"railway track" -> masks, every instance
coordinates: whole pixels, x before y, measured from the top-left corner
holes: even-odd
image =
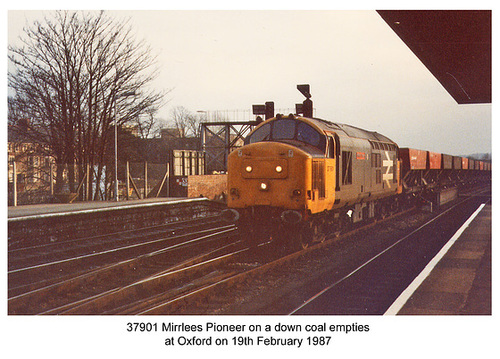
[[[92,237],[71,241],[31,247],[9,251],[9,268],[8,272],[9,286],[9,297],[14,296],[40,288],[73,277],[77,274],[83,274],[107,264],[125,260],[156,250],[161,249],[167,245],[171,246],[187,240],[192,232],[211,231],[210,226],[216,226],[221,223],[216,218],[212,218],[207,221],[196,220],[179,223],[174,226],[170,225],[157,226],[139,230],[118,232],[96,237]]]
[[[156,227],[145,230],[117,233],[75,241],[76,247],[69,244],[67,249],[56,246],[42,246],[41,254],[37,261],[33,259],[38,248],[28,248],[24,251],[18,250],[9,255],[9,314],[38,314],[46,312],[57,312],[57,308],[67,308],[70,303],[77,303],[112,290],[117,286],[125,286],[133,282],[156,275],[168,268],[176,268],[216,252],[229,245],[235,246],[233,238],[236,227],[221,224],[218,220],[213,219],[208,222],[198,221],[182,223],[171,226]],[[35,261],[35,265],[26,264]]]
[[[232,285],[231,290],[220,289],[213,294],[214,299],[196,306],[186,307],[182,314],[267,314],[271,315],[296,314],[383,314],[406,286],[418,272],[433,256],[434,252],[439,250],[447,237],[443,220],[452,218],[446,225],[450,232],[461,223],[461,218],[474,211],[478,203],[488,199],[490,195],[477,192],[464,195],[459,206],[453,206],[437,213],[431,213],[416,211],[351,231],[337,238],[331,236],[324,243],[294,254],[287,260],[288,255],[273,263],[255,269],[254,275],[239,279],[245,284],[240,286]],[[398,241],[413,243],[416,248],[399,248]],[[335,299],[323,295],[324,292],[335,292]],[[318,307],[318,298],[323,301],[328,309]],[[398,248],[399,254],[394,254],[390,247]],[[418,242],[413,238],[420,233],[422,237]],[[422,245],[422,241],[432,242],[430,245]],[[441,238],[435,239],[437,232]]]
[[[255,278],[265,278],[268,272],[286,278],[298,268],[301,277],[322,278],[322,282],[313,282],[308,289],[289,296],[276,307],[271,296],[262,301],[267,308],[258,312],[264,314],[318,314],[308,305],[328,291],[337,291],[337,300],[348,306],[337,304],[335,314],[378,314],[387,305],[388,297],[397,296],[393,285],[380,280],[384,277],[391,278],[389,282],[398,281],[404,285],[408,279],[403,270],[414,266],[405,253],[415,251],[417,257],[428,256],[426,251],[417,247],[402,249],[399,257],[391,257],[374,269],[372,265],[395,245],[393,239],[379,237],[358,241],[355,236],[363,237],[372,229],[363,227],[337,238],[332,235],[322,244],[297,253],[287,253],[277,250],[272,242],[264,241],[256,246],[249,247],[241,240],[235,226],[222,226],[215,219],[208,229],[205,224],[186,223],[186,228],[179,227],[151,228],[149,232],[125,233],[76,241],[74,245],[60,248],[55,245],[42,247],[42,256],[50,261],[39,260],[38,265],[22,266],[29,259],[23,259],[23,253],[35,258],[36,248],[15,251],[11,260],[9,251],[9,314],[199,314],[206,313],[249,314],[253,305],[230,306],[240,287],[255,286]],[[337,261],[334,276],[326,271],[332,269],[301,269],[301,263],[318,261],[315,255],[324,251],[327,257],[329,249],[335,252],[327,261]],[[387,231],[405,232],[408,237],[415,227],[404,220],[387,219]],[[10,280],[17,275],[28,282],[16,285]],[[333,282],[324,287],[325,276],[332,278]],[[469,194],[461,202],[472,201],[475,195]],[[67,274],[55,276],[58,272],[67,270]],[[363,281],[357,276],[367,273]],[[464,211],[456,208],[457,215]],[[431,216],[420,214],[418,218]],[[89,257],[97,260],[89,263]],[[380,222],[370,226],[380,226]],[[46,273],[54,273],[55,278]],[[78,248],[86,249],[80,253]],[[378,273],[375,277],[369,273]]]
[[[219,263],[214,275],[204,281],[189,284],[194,288],[181,295],[173,296],[165,295],[154,297],[150,303],[139,302],[133,303],[125,310],[132,309],[125,314],[206,314],[228,301],[233,300],[231,293],[234,288],[249,281],[252,282],[252,278],[265,276],[266,271],[273,271],[280,268],[287,268],[288,264],[293,265],[294,261],[329,245],[333,241],[337,241],[339,236],[335,233],[331,233],[324,242],[299,252],[290,253],[288,249],[276,247],[274,243],[265,240],[258,246],[242,250],[228,263]],[[360,228],[353,228],[345,236],[352,236],[359,231],[369,229],[373,223]],[[386,220],[391,220],[408,212],[402,212]]]
[[[178,222],[159,225],[137,229],[123,231],[65,241],[60,241],[29,246],[18,248],[9,249],[8,266],[9,272],[21,271],[31,267],[40,267],[47,266],[58,259],[60,261],[90,254],[100,253],[104,249],[115,249],[119,250],[128,245],[132,245],[145,242],[157,238],[163,238],[167,235],[172,234],[181,234],[199,227],[201,228],[212,223],[220,223],[219,216],[214,216]]]
[[[109,238],[117,235],[106,235],[102,244],[97,237],[79,241],[76,247],[87,249],[73,257],[68,257],[68,253],[73,253],[74,249],[60,249],[56,246],[51,246],[55,251],[49,256],[62,258],[27,267],[16,265],[28,261],[21,256],[22,250],[16,250],[16,257],[11,259],[10,277],[16,275],[29,282],[9,287],[12,293],[23,291],[9,297],[9,314],[146,314],[183,313],[187,304],[195,303],[195,307],[213,291],[225,286],[231,286],[249,276],[253,272],[295,258],[299,253],[282,256],[282,251],[268,250],[273,244],[267,240],[249,245],[240,239],[236,229],[232,224],[193,232],[193,225],[186,234],[151,239],[152,233],[147,233],[148,241],[144,242],[129,238],[120,240],[121,246],[113,245],[113,249],[108,249]],[[132,247],[135,251],[140,247],[150,251],[118,260],[108,261],[107,254],[122,251],[128,252]],[[68,275],[49,280],[46,269],[56,273],[72,265],[72,270]],[[183,236],[183,240],[158,249],[149,246],[171,240]],[[86,261],[92,257],[99,258],[100,262],[90,264]],[[37,248],[25,249],[32,258]],[[47,246],[43,246],[42,256],[47,257]],[[95,251],[96,246],[105,247],[99,252]],[[169,228],[167,233],[179,233]],[[154,228],[155,236],[158,236],[158,228]],[[141,236],[145,235],[144,231],[140,231]],[[86,264],[79,268],[80,263]]]
[[[461,225],[477,208],[482,201],[478,201],[476,197],[469,197],[459,202],[438,215],[430,219],[411,232],[392,243],[352,270],[343,270],[345,274],[312,296],[289,313],[292,314],[324,314],[361,315],[365,314],[378,315],[384,314],[385,312],[399,295],[420,272],[442,247]]]

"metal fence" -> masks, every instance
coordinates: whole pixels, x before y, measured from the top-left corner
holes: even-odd
[[[81,168],[75,164],[71,170],[75,177],[71,185],[69,178],[69,166],[65,165],[56,190],[55,181],[57,166],[52,162],[39,162],[21,163],[13,161],[9,161],[8,178],[8,205],[13,206],[31,204],[71,202],[75,201],[140,199],[147,198],[177,196],[187,196],[187,176],[205,174],[205,154],[199,151],[183,150],[172,150],[169,155],[167,163],[130,162],[118,163],[118,194],[114,194],[114,168],[105,167],[98,173],[97,168]]]

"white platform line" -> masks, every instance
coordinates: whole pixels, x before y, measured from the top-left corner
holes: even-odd
[[[8,218],[8,222],[14,222],[27,220],[40,219],[55,217],[68,216],[80,214],[85,214],[101,212],[117,211],[137,208],[154,207],[164,206],[193,202],[208,201],[208,198],[191,198],[189,199],[185,199],[168,201],[154,202],[137,202],[132,204],[120,205],[113,205],[112,202],[108,202],[101,207],[98,207],[78,210],[78,209],[59,212],[51,212],[47,213],[14,217]]]
[[[416,290],[428,276],[437,264],[443,257],[470,224],[483,208],[486,204],[481,204],[479,207],[460,228],[453,236],[427,265],[423,270],[412,282],[400,295],[384,314],[385,315],[396,315],[406,303]]]

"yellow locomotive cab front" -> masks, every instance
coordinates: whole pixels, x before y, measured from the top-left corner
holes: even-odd
[[[306,153],[288,144],[273,142],[261,142],[259,143],[251,144],[231,153],[228,159],[228,172],[231,174],[228,179],[228,208],[246,208],[256,206],[266,206],[300,210],[306,207],[306,179],[304,175],[309,157]]]
[[[258,238],[262,234],[277,239],[277,243],[295,243],[300,249],[308,246],[311,241],[321,240],[325,237],[320,233],[324,220],[308,220],[310,216],[315,216],[332,209],[335,201],[335,158],[327,158],[327,137],[321,129],[307,119],[291,115],[277,117],[265,122],[255,129],[246,140],[246,145],[230,154],[228,158],[228,208],[223,214],[228,221],[237,222],[244,233],[254,233],[249,236]]]
[[[335,158],[326,158],[327,139],[324,133],[307,119],[292,116],[279,116],[264,123],[254,130],[246,141],[246,145],[230,154],[228,158],[228,208],[225,212],[226,219],[244,224],[275,228],[283,226],[295,225],[312,215],[333,209],[335,198]]]

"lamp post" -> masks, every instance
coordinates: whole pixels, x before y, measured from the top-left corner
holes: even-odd
[[[201,148],[203,152],[206,152],[206,136],[204,124],[200,123],[200,134]],[[197,113],[201,114],[203,117],[205,122],[208,121],[209,115],[209,111],[202,110],[198,110]]]
[[[114,189],[114,196],[115,201],[119,201],[118,188],[118,170],[117,139],[117,99],[121,97],[125,97],[132,96],[136,94],[135,91],[130,91],[117,95],[115,95],[115,101],[114,129],[114,180],[115,184]]]

